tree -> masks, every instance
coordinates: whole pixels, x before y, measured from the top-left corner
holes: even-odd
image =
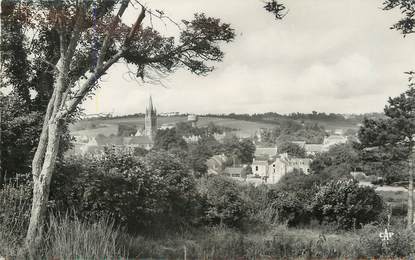
[[[154,145],[154,149],[160,149],[168,151],[171,150],[175,149],[185,151],[189,150],[188,149],[186,141],[177,133],[175,128],[171,129],[169,129],[161,130],[157,131],[155,138]]]
[[[276,19],[281,19],[287,14],[283,12],[286,10],[286,7],[282,4],[279,2],[275,0],[271,0],[273,1],[267,1],[264,7],[266,10],[274,15]]]
[[[279,147],[278,145],[278,152],[281,153],[288,153],[288,155],[299,158],[305,158],[306,154],[306,153],[305,149],[294,143],[290,142],[284,142],[286,143],[282,143]]]
[[[313,214],[320,222],[325,221],[329,223],[335,223],[341,228],[349,229],[354,227],[358,228],[363,225],[377,220],[384,207],[382,199],[375,191],[373,188],[367,187],[360,187],[354,180],[335,180],[320,186],[315,194],[311,204]]]
[[[211,176],[206,181],[205,185],[201,190],[202,197],[206,202],[206,217],[208,222],[212,224],[223,224],[232,227],[241,227],[242,221],[246,216],[248,210],[245,199],[238,184],[232,179],[222,176]]]
[[[388,104],[384,110],[387,119],[365,119],[362,126],[359,131],[359,138],[361,142],[361,149],[367,148],[364,153],[371,153],[372,150],[376,150],[376,158],[393,163],[398,162],[406,161],[408,166],[409,179],[408,198],[408,228],[414,223],[413,202],[413,189],[414,153],[413,153],[415,141],[414,137],[415,133],[415,89],[411,84],[410,88],[399,96],[394,98],[389,98]]]
[[[240,141],[236,136],[232,136],[225,138],[223,146],[225,151],[225,153],[229,158],[233,158],[239,162],[241,163],[245,163],[247,164],[252,162],[255,150],[255,145],[250,140],[246,139]]]
[[[5,97],[0,97],[0,111],[2,119],[0,123],[1,135],[1,142],[0,147],[2,158],[2,163],[0,171],[0,184],[6,179],[13,178],[17,175],[24,175],[30,173],[30,161],[34,153],[35,143],[40,133],[40,126],[42,118],[42,114],[34,111],[31,112],[25,105],[19,105],[25,102],[15,96],[17,95],[10,95]]]
[[[403,16],[399,21],[394,24],[391,28],[401,32],[405,37],[410,34],[414,33],[415,19],[415,2],[406,0],[387,0],[383,2],[384,10],[392,10],[398,8]],[[408,226],[414,222],[413,201],[413,192],[411,192],[413,189],[413,175],[414,159],[412,158],[409,163],[409,187],[408,210]],[[414,71],[407,72],[410,76],[410,81],[413,80]]]
[[[396,23],[390,28],[393,29],[400,31],[404,36],[405,37],[406,35],[414,33],[415,17],[415,2],[406,0],[386,0],[383,4],[383,9],[388,11],[393,9],[398,8],[403,15],[404,17],[402,18]]]
[[[192,21],[185,21],[180,25],[181,31],[177,40],[173,37],[165,37],[151,27],[144,27],[145,15],[158,16],[161,20],[166,18],[162,11],[153,12],[140,4],[141,9],[132,27],[122,23],[122,17],[130,4],[130,0],[120,0],[98,1],[86,0],[88,1],[23,1],[17,6],[10,1],[1,6],[5,16],[17,22],[22,28],[22,46],[29,46],[31,55],[21,57],[25,63],[47,65],[49,78],[52,82],[49,96],[42,97],[47,104],[40,139],[32,163],[32,172],[34,187],[30,224],[27,233],[26,242],[29,252],[33,255],[41,239],[44,219],[51,181],[60,144],[60,137],[65,124],[76,111],[79,104],[97,88],[100,80],[114,63],[122,61],[135,65],[137,76],[143,78],[172,73],[179,68],[185,68],[199,75],[203,75],[213,70],[212,66],[206,64],[205,61],[221,61],[224,56],[218,44],[222,42],[230,42],[234,37],[234,32],[228,24],[221,23],[219,19],[210,18],[197,13]],[[55,39],[49,47],[38,49],[37,43],[49,36]],[[27,95],[31,86],[24,80],[21,89]],[[21,79],[30,79],[35,77],[29,68],[27,76]],[[55,55],[49,55],[48,50],[56,50]],[[49,85],[39,84],[43,87]]]
[[[54,209],[61,213],[74,209],[78,217],[85,219],[96,219],[103,215],[111,215],[115,222],[128,228],[128,232],[147,231],[154,232],[160,224],[164,227],[159,230],[175,229],[186,223],[192,222],[192,213],[195,208],[193,204],[197,193],[194,179],[190,174],[185,164],[177,157],[166,151],[152,151],[144,156],[136,157],[129,150],[108,149],[99,157],[91,155],[70,157],[66,158],[58,165],[59,169],[53,177],[51,189],[51,198]]]

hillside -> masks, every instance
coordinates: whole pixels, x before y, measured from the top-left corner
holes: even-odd
[[[109,118],[105,119],[101,118],[95,119],[81,120],[70,126],[70,129],[73,134],[88,136],[94,136],[101,134],[108,136],[112,134],[116,134],[118,124],[135,126],[137,128],[144,128],[144,117],[126,117],[124,118]],[[236,134],[242,137],[248,137],[254,135],[259,128],[265,128],[272,129],[278,125],[278,121],[273,121],[268,123],[263,121],[259,122],[228,118],[226,117],[219,117],[208,116],[204,117],[199,117],[198,126],[201,127],[207,126],[210,122],[216,125],[237,129]],[[344,121],[343,122],[333,121],[304,120],[305,123],[316,123],[323,126],[328,130],[332,130],[341,129],[345,130],[350,129],[357,129],[357,125],[355,123]],[[174,116],[172,117],[158,117],[158,122],[159,126],[163,124],[174,124],[180,122],[187,122],[187,116]]]

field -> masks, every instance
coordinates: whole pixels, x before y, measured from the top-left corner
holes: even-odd
[[[136,126],[138,128],[144,128],[144,117],[136,117],[133,118],[98,119],[82,120],[77,122],[69,128],[73,134],[92,136],[102,134],[107,136],[113,134],[117,125],[123,124]],[[214,123],[216,125],[237,129],[236,134],[245,137],[253,136],[259,128],[267,128],[271,129],[275,127],[276,123],[263,123],[225,118],[207,117],[200,117],[197,126],[202,127],[206,126],[210,123]],[[173,124],[187,121],[187,116],[176,116],[174,117],[158,117],[158,125],[167,124]]]
[[[144,128],[144,117],[127,117],[129,118],[98,119],[80,120],[70,127],[72,134],[87,136],[94,136],[101,134],[108,136],[112,134],[116,134],[117,125],[123,124],[128,125],[133,125],[139,128]],[[217,117],[199,117],[198,126],[201,127],[207,126],[210,122],[216,125],[237,129],[236,134],[242,137],[249,137],[254,135],[258,129],[263,128],[271,129],[277,126],[277,122],[272,122],[268,123],[264,122],[257,122]],[[357,125],[346,122],[338,122],[316,121],[307,120],[307,123],[316,123],[323,126],[328,130],[343,129],[343,130],[352,129],[357,129]],[[174,116],[172,117],[158,117],[158,125],[160,126],[164,124],[174,124],[180,122],[187,122],[187,116]]]

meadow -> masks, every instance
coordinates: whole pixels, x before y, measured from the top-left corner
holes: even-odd
[[[134,126],[138,128],[144,128],[144,117],[125,117],[123,118],[111,118],[103,119],[105,118],[81,120],[70,126],[70,129],[73,134],[88,136],[94,136],[101,134],[108,136],[115,133],[117,125],[121,124]],[[261,128],[272,129],[278,126],[278,121],[266,122],[258,122],[234,119],[223,117],[209,117],[200,116],[197,125],[199,127],[204,127],[211,123],[220,126],[236,129],[235,133],[239,136],[244,137],[251,137]],[[325,129],[333,131],[339,129],[341,129],[345,131],[349,129],[358,129],[355,124],[346,122],[326,121],[306,120],[305,123],[315,124],[316,123],[325,127]],[[158,125],[160,126],[164,124],[174,124],[187,121],[187,116],[174,116],[170,117],[158,116]]]

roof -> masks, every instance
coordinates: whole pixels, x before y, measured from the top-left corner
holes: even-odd
[[[131,145],[136,144],[140,145],[141,144],[153,144],[154,142],[147,136],[135,136],[133,137],[126,137],[124,138],[125,144]]]
[[[306,144],[305,147],[306,152],[324,152],[325,150],[325,146],[322,144]]]
[[[331,136],[325,138],[328,140],[343,140],[347,139],[347,137],[339,135],[329,135]]]
[[[108,137],[102,136],[100,137],[95,137],[95,140],[98,146],[115,145],[121,145],[123,144],[123,140],[122,137],[114,136]]]
[[[268,161],[264,160],[266,161],[262,160],[254,160],[252,164],[253,165],[258,165],[267,166],[269,165]]]
[[[229,175],[236,174],[241,174],[244,168],[242,167],[226,167],[224,171],[227,174],[231,174]]]
[[[152,144],[154,143],[149,137],[145,136],[122,137],[117,136],[113,136],[111,137],[95,138],[96,141],[98,146],[109,146],[114,145],[118,146],[125,145],[132,145],[136,144],[139,145],[148,144]]]
[[[260,148],[262,147],[257,147],[255,151],[255,156],[262,155],[275,156],[277,155],[277,148],[275,147],[268,147]]]

